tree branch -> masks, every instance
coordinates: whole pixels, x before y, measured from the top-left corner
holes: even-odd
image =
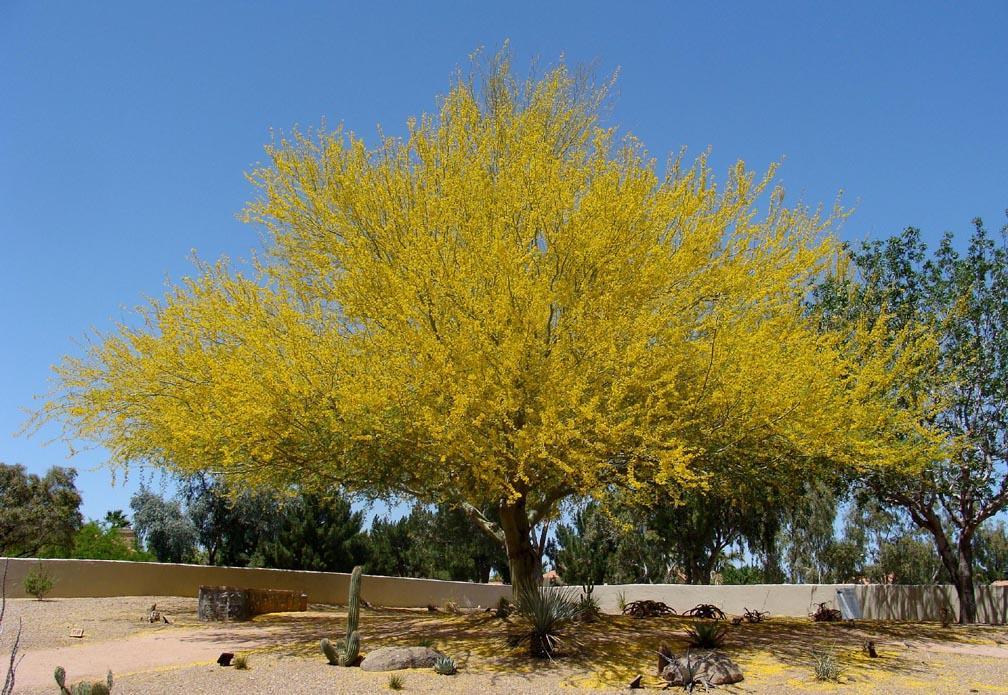
[[[503,531],[498,524],[491,521],[477,508],[473,505],[467,502],[462,502],[460,508],[477,527],[485,534],[489,537],[502,545],[506,544]]]

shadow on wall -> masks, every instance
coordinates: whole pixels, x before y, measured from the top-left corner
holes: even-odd
[[[941,621],[943,617],[943,608],[947,610],[953,622],[958,619],[959,603],[954,587],[950,585],[924,586],[869,585],[857,587],[865,619],[923,621]],[[1008,586],[977,586],[976,593],[978,622],[982,623],[1004,625],[1008,619]]]

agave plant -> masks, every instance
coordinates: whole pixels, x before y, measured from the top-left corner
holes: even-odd
[[[725,626],[714,621],[699,621],[692,626],[685,629],[686,638],[690,646],[703,649],[714,649],[722,646],[728,629]]]
[[[517,646],[528,641],[530,655],[539,658],[553,658],[560,641],[560,632],[579,617],[581,609],[577,595],[569,589],[541,586],[528,588],[520,592],[515,605],[515,610],[521,621],[522,631],[509,636],[510,646]]]
[[[437,657],[434,663],[433,668],[436,673],[440,675],[454,675],[457,671],[457,665],[454,659],[449,656],[442,655]]]

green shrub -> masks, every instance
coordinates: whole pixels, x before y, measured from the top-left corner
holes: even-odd
[[[49,593],[54,585],[55,581],[51,574],[39,563],[38,567],[29,572],[25,577],[23,581],[23,585],[25,593],[34,596],[39,600],[43,599],[45,595]]]

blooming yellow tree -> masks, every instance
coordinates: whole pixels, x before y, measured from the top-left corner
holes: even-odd
[[[239,483],[403,495],[465,509],[485,532],[505,543],[515,583],[532,582],[539,570],[534,531],[567,498],[594,495],[615,485],[639,493],[705,483],[714,475],[784,472],[825,459],[836,465],[895,465],[916,455],[908,449],[928,439],[915,418],[891,406],[899,378],[916,370],[919,352],[873,349],[871,337],[822,332],[802,308],[809,284],[833,262],[838,248],[829,234],[836,217],[785,205],[783,191],[737,164],[717,186],[704,157],[689,166],[674,158],[662,173],[639,142],[602,126],[597,115],[606,94],[560,65],[537,80],[520,81],[502,56],[479,78],[459,77],[435,114],[410,121],[406,138],[385,138],[376,149],[344,131],[296,134],[268,148],[269,163],[250,176],[261,193],[245,215],[268,229],[267,250],[248,277],[219,264],[198,266],[198,273],[143,310],[142,326],[123,326],[56,368],[56,387],[35,421],[60,420],[67,438],[105,445],[115,466],[142,461],[184,472],[212,469]]]

